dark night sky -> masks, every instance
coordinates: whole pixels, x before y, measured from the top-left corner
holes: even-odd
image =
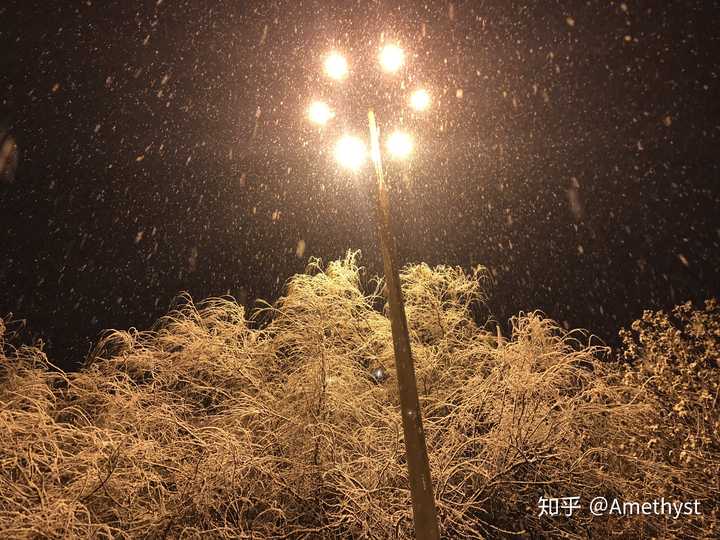
[[[698,301],[720,294],[720,70],[719,9],[716,2],[509,2],[504,0],[437,2],[246,1],[92,1],[2,3],[0,10],[0,129],[18,142],[19,164],[14,181],[0,181],[0,315],[27,320],[26,332],[44,339],[51,358],[65,367],[80,361],[103,328],[147,327],[168,309],[177,293],[188,290],[195,299],[229,293],[251,304],[255,298],[277,299],[287,278],[305,267],[308,255],[334,259],[350,248],[363,250],[363,263],[376,274],[382,269],[377,253],[369,167],[358,176],[338,170],[328,155],[337,127],[321,132],[306,125],[304,110],[311,98],[322,96],[338,107],[338,124],[362,132],[366,105],[376,105],[383,128],[403,120],[417,135],[416,157],[406,171],[413,185],[393,194],[401,261],[489,267],[496,276],[489,307],[501,321],[521,310],[541,309],[562,323],[588,328],[612,344],[619,329],[649,308],[666,308],[688,299]],[[406,71],[395,80],[378,74],[374,56],[382,36],[401,42],[410,55]],[[435,99],[433,112],[415,121],[403,115],[401,79],[409,86],[426,83]],[[348,54],[352,75],[342,84],[327,82],[319,70],[323,55],[334,47]],[[404,174],[397,165],[390,168],[391,180]],[[295,253],[300,239],[307,245],[302,258]]]

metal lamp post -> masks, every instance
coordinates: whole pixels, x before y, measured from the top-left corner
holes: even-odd
[[[378,231],[384,266],[387,296],[389,302],[392,333],[410,488],[413,508],[415,535],[418,540],[435,540],[440,538],[430,470],[408,328],[398,268],[396,245],[392,227],[388,189],[385,181],[380,148],[380,134],[375,115],[372,109],[368,111],[371,158],[375,169]],[[347,159],[346,165],[358,170],[362,164],[363,143],[358,139],[344,138],[337,144],[338,159]],[[385,71],[397,71],[404,61],[404,51],[395,45],[387,45],[381,50],[379,61]],[[326,57],[325,66],[326,74],[337,81],[345,78],[348,73],[347,61],[338,53],[332,53]],[[334,112],[322,102],[315,102],[308,111],[310,119],[319,124],[325,124],[334,117]],[[423,90],[417,90],[411,97],[411,105],[418,110],[426,109],[429,104],[429,95]],[[395,141],[397,153],[409,153],[411,144],[407,136],[396,134]]]

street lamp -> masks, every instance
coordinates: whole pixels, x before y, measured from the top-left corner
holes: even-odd
[[[418,540],[438,540],[439,531],[431,477],[408,329],[398,269],[396,244],[391,222],[389,197],[383,169],[379,130],[373,108],[368,111],[370,138],[370,157],[375,168],[378,223],[378,231],[383,259],[387,296],[389,304],[394,353],[398,383],[409,480],[412,501],[415,535]],[[341,166],[357,172],[361,169],[367,158],[366,144],[357,137],[346,135],[337,142],[335,149],[335,158]],[[391,158],[407,159],[414,149],[413,138],[407,132],[395,131],[386,141],[386,148]],[[379,57],[380,65],[385,72],[395,73],[404,65],[405,52],[396,44],[388,44],[381,49]],[[325,59],[325,71],[328,76],[337,80],[347,76],[347,60],[337,53],[331,53]],[[410,104],[417,110],[425,110],[430,104],[429,95],[423,89],[424,94],[410,98]],[[317,115],[326,118],[324,123],[332,118],[326,115]]]

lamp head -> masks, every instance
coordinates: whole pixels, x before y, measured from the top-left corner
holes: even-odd
[[[335,147],[335,157],[339,165],[350,170],[355,171],[359,170],[365,162],[367,158],[367,151],[364,142],[356,136],[345,135],[337,143]]]
[[[314,101],[309,107],[307,111],[308,117],[310,121],[318,125],[324,125],[336,115],[334,113],[327,104],[321,101]]]
[[[406,159],[411,155],[414,146],[412,138],[408,133],[400,131],[394,131],[389,137],[386,143],[386,147],[391,157],[402,160]]]
[[[348,66],[346,58],[340,53],[333,51],[325,58],[324,65],[325,73],[331,78],[337,80],[341,80],[347,77],[348,73]]]
[[[402,48],[395,44],[387,44],[381,49],[379,58],[380,64],[383,70],[389,73],[397,72],[402,66],[404,64],[405,54]]]

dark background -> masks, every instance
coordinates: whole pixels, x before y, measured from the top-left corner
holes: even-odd
[[[348,249],[360,249],[369,272],[381,273],[374,229],[370,168],[357,176],[336,169],[329,154],[337,127],[324,132],[308,127],[302,114],[311,98],[326,97],[338,110],[337,125],[363,133],[366,105],[376,105],[383,128],[402,121],[417,137],[416,159],[404,169],[394,166],[396,224],[402,262],[490,267],[495,279],[488,306],[501,322],[521,310],[540,309],[567,326],[588,328],[612,345],[619,329],[647,310],[718,295],[720,287],[720,118],[718,14],[717,2],[481,2],[241,2],[129,1],[5,2],[0,9],[0,128],[18,142],[19,166],[14,180],[0,182],[0,316],[25,320],[24,333],[43,339],[51,359],[67,368],[80,362],[103,328],[149,327],[183,290],[198,298],[229,293],[251,306],[256,298],[277,299],[288,276],[303,270],[309,256],[336,259]],[[382,37],[399,41],[409,51],[407,70],[395,80],[378,75],[374,57]],[[415,120],[403,112],[403,93],[417,83],[427,83],[435,100],[432,113]],[[334,47],[348,54],[352,74],[344,84],[331,84],[321,74],[322,55]],[[411,177],[411,187],[396,179]],[[300,239],[307,248],[297,255]]]

